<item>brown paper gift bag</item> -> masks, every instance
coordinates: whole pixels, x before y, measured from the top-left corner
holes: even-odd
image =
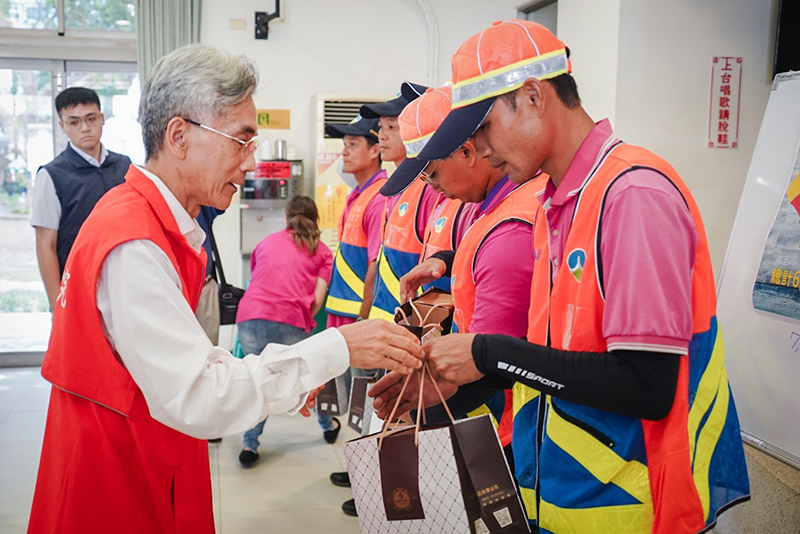
[[[317,413],[323,415],[339,416],[344,414],[348,409],[348,400],[345,391],[340,390],[335,379],[327,382],[317,398]]]
[[[450,333],[454,308],[452,295],[437,288],[429,288],[418,297],[395,309],[395,323],[407,328],[424,342],[430,338]]]
[[[495,430],[487,415],[427,428],[419,424],[392,429],[385,427],[382,432],[347,442],[344,448],[362,534],[386,534],[393,533],[416,534],[514,534],[530,532],[526,516]]]

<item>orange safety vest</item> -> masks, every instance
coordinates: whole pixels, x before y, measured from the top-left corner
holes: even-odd
[[[359,195],[353,202],[346,214],[340,218],[338,230],[339,242],[334,258],[334,263],[329,293],[326,302],[326,310],[330,313],[347,317],[357,317],[360,313],[364,295],[364,284],[369,266],[367,237],[364,227],[364,217],[368,206],[386,181],[386,172],[381,170],[379,175]]]
[[[604,302],[603,287],[598,265],[602,209],[607,191],[617,178],[631,169],[653,169],[679,189],[694,219],[698,235],[692,278],[693,335],[687,357],[681,359],[678,384],[672,410],[665,419],[654,421],[631,418],[542,394],[519,383],[515,385],[514,445],[517,475],[530,517],[537,520],[540,528],[549,532],[590,534],[597,533],[677,534],[698,532],[714,524],[718,512],[749,496],[749,487],[738,421],[723,361],[724,348],[715,317],[715,287],[705,232],[697,206],[682,180],[668,163],[642,148],[619,144],[611,150],[581,190],[558,275],[552,280],[548,241],[549,229],[543,210],[534,227],[534,247],[539,258],[534,267],[528,339],[534,343],[572,351],[607,352],[607,345],[602,333]],[[569,268],[580,255],[583,267]]]
[[[421,263],[437,252],[456,249],[456,237],[459,219],[464,208],[464,203],[460,200],[443,197],[439,205],[442,206],[440,210],[434,209],[426,226],[424,242],[420,262]],[[433,282],[422,287],[423,292],[431,287],[436,287],[450,293],[450,277],[443,276]]]
[[[126,183],[110,191],[100,200],[83,226],[68,258],[54,315],[52,332],[41,375],[53,384],[36,487],[28,530],[29,534],[57,532],[66,533],[142,533],[214,533],[214,526],[207,442],[175,431],[151,418],[144,396],[106,339],[95,300],[100,267],[111,250],[124,242],[142,239],[153,241],[167,256],[180,277],[182,294],[193,309],[197,304],[205,275],[205,252],[192,249],[180,231],[168,205],[153,182],[132,165],[126,176]]]
[[[541,175],[515,188],[489,212],[482,214],[468,230],[457,248],[452,268],[452,291],[455,309],[453,318],[454,330],[460,333],[469,333],[474,310],[476,287],[474,275],[474,267],[478,252],[488,237],[497,227],[506,222],[521,222],[533,226],[539,207],[538,193],[542,188],[547,179],[547,175]],[[497,393],[483,405],[467,415],[471,417],[486,414],[490,415],[497,429],[502,446],[505,447],[511,443],[513,422],[512,405],[512,390],[505,390]]]
[[[370,311],[370,318],[382,318],[393,322],[395,310],[399,305],[399,279],[418,264],[423,248],[423,236],[419,235],[416,224],[420,207],[428,186],[422,180],[414,180],[401,194],[390,213],[387,213],[383,234],[383,240],[377,262],[372,307]]]

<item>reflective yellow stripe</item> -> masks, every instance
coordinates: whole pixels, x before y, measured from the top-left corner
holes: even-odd
[[[382,253],[378,261],[378,272],[382,282],[383,282],[390,294],[399,300],[400,290],[399,280],[395,275],[392,270],[388,260],[386,258]]]
[[[562,534],[609,534],[614,533],[637,534],[650,534],[653,520],[652,506],[648,504],[609,506],[590,508],[560,508],[541,499],[539,526],[545,529]]]
[[[540,394],[538,390],[533,389],[518,382],[515,382],[512,388],[513,396],[513,400],[512,404],[513,408],[513,415],[515,418],[519,411],[524,405],[533,400],[538,398]]]
[[[524,503],[527,514],[528,519],[534,521],[537,519],[537,512],[536,493],[534,489],[520,487],[519,490],[521,499]]]
[[[467,417],[471,418],[476,417],[483,415],[489,415],[490,418],[495,429],[498,427],[498,423],[495,417],[487,405],[483,404],[474,410],[467,413]]]
[[[569,72],[569,64],[564,48],[539,56],[521,61],[460,82],[453,85],[452,93],[453,97],[453,109],[457,109],[485,99],[512,91],[522,86],[526,79],[534,77],[540,80],[546,80]]]
[[[407,141],[403,141],[407,156],[407,158],[415,158],[422,150],[426,145],[429,140],[435,132],[428,133],[429,134],[413,139]]]
[[[347,263],[341,253],[337,253],[335,261],[335,266],[336,270],[345,282],[355,294],[362,298],[364,294],[364,281],[359,278],[358,276]]]
[[[634,460],[628,461],[618,455],[611,449],[599,441],[584,430],[570,423],[558,415],[554,409],[548,410],[547,435],[553,442],[579,463],[601,482],[605,484],[612,483],[624,490],[642,503],[652,504],[647,468],[643,463]]]
[[[468,86],[484,80],[492,78],[498,75],[513,71],[527,65],[542,62],[546,60],[566,53],[566,49],[561,49],[530,58],[496,69],[490,71],[461,81],[452,85],[452,89],[456,91],[462,87]]]
[[[688,428],[690,451],[690,457],[695,457],[695,441],[700,422],[710,407],[717,393],[720,375],[723,370],[723,364],[724,346],[721,333],[718,329],[712,354],[707,367],[699,382],[697,391],[692,405],[689,412],[688,421]]]
[[[688,433],[690,449],[690,458],[694,458],[693,469],[693,476],[703,510],[704,518],[708,517],[710,502],[708,474],[710,461],[726,419],[729,399],[729,393],[727,385],[727,375],[723,364],[724,356],[724,345],[721,333],[718,329],[709,364],[700,380],[695,398],[689,413],[688,422]],[[696,442],[698,429],[701,421],[716,398],[716,403],[704,426],[698,442]]]
[[[710,494],[708,474],[712,457],[727,419],[729,404],[729,390],[726,370],[723,366],[718,380],[716,401],[697,441],[695,458],[693,468],[693,474],[696,488],[702,505],[704,518],[708,518],[710,506]]]
[[[394,322],[394,314],[385,311],[373,305],[370,309],[368,319],[383,319],[390,322]]]
[[[362,303],[360,302],[352,301],[338,298],[328,295],[326,303],[326,308],[334,312],[338,312],[350,314],[356,316],[360,314]]]

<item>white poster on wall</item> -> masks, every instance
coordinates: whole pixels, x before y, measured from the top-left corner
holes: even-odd
[[[708,148],[738,148],[740,98],[741,80],[743,57],[715,56],[712,59],[712,71],[708,139]]]
[[[753,289],[753,305],[755,309],[800,321],[800,149],[797,150],[791,174],[788,179],[788,184],[766,241]]]

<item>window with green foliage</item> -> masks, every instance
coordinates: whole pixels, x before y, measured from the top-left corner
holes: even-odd
[[[65,148],[67,139],[60,129],[54,106],[54,96],[67,87],[82,86],[95,90],[99,95],[105,120],[102,142],[109,150],[128,155],[134,162],[142,163],[144,158],[140,128],[136,119],[139,97],[139,82],[136,61],[136,14],[133,0],[0,0],[0,33],[3,43],[0,53],[0,359],[4,353],[42,352],[47,346],[51,322],[49,306],[40,277],[36,256],[35,231],[30,225],[32,198],[38,169]]]
[[[42,30],[59,30],[120,31],[131,32],[135,31],[135,8],[133,2],[125,0],[0,0],[0,28],[8,28]],[[63,22],[59,20],[59,11],[64,13]]]
[[[135,31],[135,9],[133,3],[125,0],[64,0],[65,16],[65,28],[69,30],[124,31],[130,32]]]

